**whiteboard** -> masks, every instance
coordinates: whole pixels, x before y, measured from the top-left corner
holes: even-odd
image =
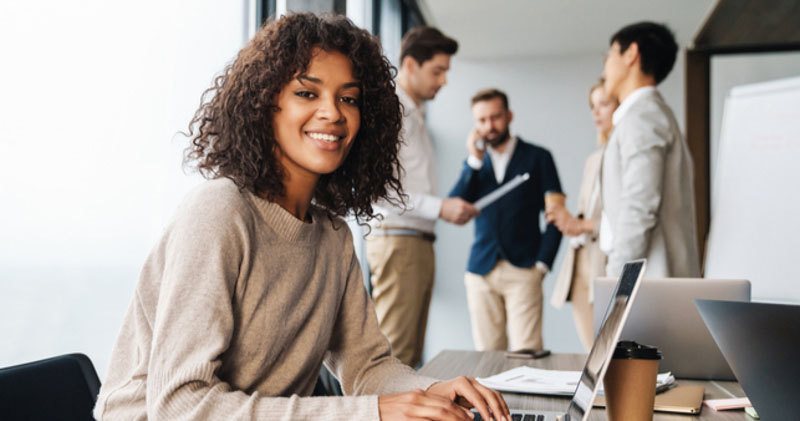
[[[732,89],[725,103],[720,139],[718,164],[715,171],[712,189],[711,216],[705,266],[705,277],[710,278],[750,279],[753,300],[795,303],[800,303],[800,77],[736,87]]]

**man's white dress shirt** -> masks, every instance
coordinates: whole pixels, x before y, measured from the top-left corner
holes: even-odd
[[[504,177],[510,160],[518,141],[515,136],[511,136],[503,152],[499,152],[492,147],[487,145],[487,151],[490,157],[496,180],[500,184]],[[481,169],[483,165],[483,161],[474,156],[470,155],[467,160],[468,165],[472,168],[477,171]]]
[[[399,152],[399,159],[402,169],[399,176],[404,192],[407,196],[405,208],[396,206],[384,200],[373,205],[376,211],[384,216],[383,220],[373,219],[369,224],[374,228],[406,228],[433,234],[436,221],[439,217],[442,201],[437,195],[437,185],[434,147],[425,123],[424,105],[418,106],[398,84],[396,91],[403,108],[403,116],[401,134],[402,143]]]

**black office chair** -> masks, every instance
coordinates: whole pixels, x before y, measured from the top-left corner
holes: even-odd
[[[100,382],[96,372],[89,358],[82,354],[69,354],[34,362],[0,369],[0,420],[40,421],[51,420],[74,421],[93,420],[92,412],[100,387]]]

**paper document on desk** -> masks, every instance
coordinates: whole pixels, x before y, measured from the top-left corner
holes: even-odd
[[[476,379],[485,386],[503,392],[525,393],[550,395],[571,396],[575,391],[581,375],[581,371],[548,370],[525,366],[521,366],[490,377]],[[658,374],[656,382],[656,391],[661,391],[673,385],[675,380],[670,371]],[[599,393],[603,394],[602,384]]]

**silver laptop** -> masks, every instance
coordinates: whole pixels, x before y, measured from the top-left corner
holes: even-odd
[[[622,273],[616,285],[613,298],[609,297],[609,305],[593,347],[588,357],[579,382],[566,413],[538,411],[512,411],[512,417],[524,421],[583,421],[587,420],[599,387],[602,383],[608,364],[612,356],[640,284],[645,268],[646,263],[645,258],[626,263],[623,267]],[[482,421],[481,416],[476,413],[474,421]]]
[[[694,304],[695,299],[709,299],[735,301],[750,301],[750,282],[745,280],[731,280],[692,278],[644,278],[636,302],[631,311],[630,319],[622,331],[622,339],[634,340],[639,343],[656,346],[662,351],[663,358],[659,366],[659,372],[671,371],[674,376],[681,378],[735,380],[733,373],[705,325]],[[613,278],[598,278],[594,284],[595,303],[605,303],[612,296],[616,282]],[[594,308],[595,332],[599,330],[603,307],[595,304]]]

